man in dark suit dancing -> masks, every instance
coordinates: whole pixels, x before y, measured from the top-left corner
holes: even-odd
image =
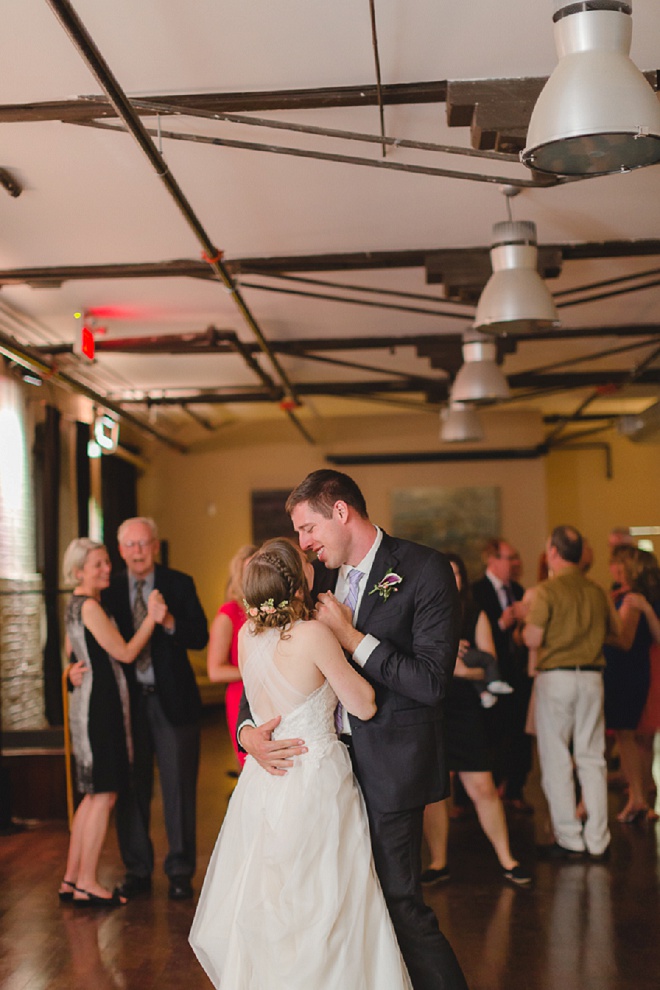
[[[501,677],[514,688],[513,694],[498,698],[498,704],[485,713],[494,750],[494,774],[496,783],[501,786],[505,803],[515,811],[530,813],[534,810],[524,799],[523,789],[532,765],[532,749],[531,738],[525,730],[532,683],[527,670],[527,650],[522,640],[519,625],[525,611],[521,603],[524,593],[523,587],[511,577],[512,566],[518,556],[512,546],[503,539],[495,538],[488,541],[483,554],[486,565],[485,575],[471,586],[476,606],[487,615],[492,631]]]
[[[447,796],[448,776],[445,764],[441,705],[454,667],[458,643],[457,588],[447,558],[432,549],[390,537],[369,521],[363,495],[350,477],[332,470],[319,470],[309,475],[290,495],[286,505],[303,550],[316,552],[314,593],[318,596],[317,617],[334,632],[345,651],[375,688],[378,713],[366,723],[340,712],[341,734],[350,749],[354,769],[367,805],[375,864],[398,939],[415,990],[466,990],[467,984],[451,947],[439,929],[433,912],[423,902],[420,880],[423,806]],[[305,752],[303,740],[271,740],[278,718],[257,727],[247,721],[250,712],[244,707],[239,720],[240,744],[272,774],[284,774],[293,757]]]
[[[196,862],[196,792],[199,757],[201,699],[186,650],[204,648],[208,640],[207,622],[190,576],[154,563],[160,547],[154,520],[141,517],[126,520],[118,530],[119,550],[128,570],[114,579],[102,598],[125,639],[129,640],[140,623],[151,590],[159,590],[156,619],[158,623],[148,646],[125,671],[131,695],[131,717],[134,749],[133,780],[131,790],[118,796],[116,819],[120,849],[127,873],[119,891],[128,898],[149,890],[155,861],[149,832],[155,756],[158,762],[169,851],[163,867],[169,879],[169,897],[183,900],[193,895],[191,882]]]

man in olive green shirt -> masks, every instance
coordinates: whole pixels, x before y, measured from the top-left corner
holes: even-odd
[[[610,839],[607,818],[607,782],[602,671],[605,663],[602,648],[604,641],[617,640],[618,620],[604,590],[584,576],[579,566],[583,542],[580,533],[571,526],[557,526],[546,545],[550,578],[539,586],[527,616],[523,637],[528,648],[538,650],[537,675],[535,685],[535,710],[537,741],[543,787],[549,806],[555,838],[550,854],[565,859],[588,857],[601,860],[606,854]],[[576,802],[573,778],[574,759],[588,816],[584,825],[576,816]]]

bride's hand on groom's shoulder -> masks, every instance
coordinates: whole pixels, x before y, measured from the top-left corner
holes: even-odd
[[[284,776],[288,768],[293,766],[293,757],[307,752],[307,748],[302,739],[272,739],[272,733],[281,721],[281,715],[276,717],[258,726],[247,725],[242,728],[240,734],[240,743],[247,753],[255,759],[263,769],[272,775]]]

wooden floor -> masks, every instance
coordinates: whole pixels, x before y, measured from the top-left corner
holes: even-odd
[[[533,890],[517,890],[502,883],[493,854],[473,817],[452,823],[450,846],[451,881],[428,897],[463,966],[472,990],[660,990],[660,946],[659,863],[660,825],[613,825],[613,856],[608,865],[536,862],[535,843],[544,839],[545,813],[535,776],[528,786],[528,794],[538,810],[534,817],[509,817],[514,852],[535,870]],[[166,877],[157,871],[153,893],[111,913],[60,905],[56,893],[64,866],[68,837],[65,822],[34,823],[22,833],[0,837],[0,987],[5,990],[192,990],[210,987],[186,941],[195,904],[168,901]],[[221,709],[206,709],[199,803],[199,872],[195,882],[197,892],[233,785],[226,772],[234,767]],[[110,886],[121,878],[122,869],[113,832],[103,855],[101,878]],[[156,802],[154,834],[159,865],[165,852],[160,807]],[[623,797],[614,789],[609,796],[613,816]]]

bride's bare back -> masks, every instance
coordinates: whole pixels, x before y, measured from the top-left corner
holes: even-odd
[[[285,631],[285,639],[279,633],[272,657],[273,665],[290,688],[293,694],[303,699],[318,689],[327,679],[343,706],[352,714],[363,720],[371,718],[376,712],[373,687],[349,664],[333,633],[318,620],[297,621]],[[241,631],[239,638],[239,666],[243,675],[246,652],[246,644],[248,637],[254,642],[269,634],[265,632],[253,635],[249,621]]]

